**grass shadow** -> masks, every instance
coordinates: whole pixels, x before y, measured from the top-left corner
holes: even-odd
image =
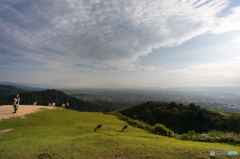
[[[39,154],[37,157],[37,158],[42,159],[53,159],[53,158],[50,154],[44,153],[43,154]]]

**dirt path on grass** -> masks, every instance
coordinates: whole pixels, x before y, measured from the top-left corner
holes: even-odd
[[[39,108],[45,108],[52,109],[56,107],[46,106],[41,106],[25,105],[19,105],[19,107],[17,111],[17,113],[13,113],[14,111],[13,105],[2,105],[4,106],[0,106],[0,122],[2,118],[7,119],[5,118],[16,117],[24,117],[24,115],[31,113],[33,113],[39,110],[41,109]]]

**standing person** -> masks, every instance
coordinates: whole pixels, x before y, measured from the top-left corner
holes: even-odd
[[[14,95],[13,98],[13,102],[14,112],[12,113],[16,113],[16,101],[17,101]]]
[[[66,105],[66,109],[70,108],[69,107],[69,103],[67,101]]]
[[[15,99],[16,99],[16,107],[15,114],[18,109],[19,104],[20,102],[20,98],[18,93]]]

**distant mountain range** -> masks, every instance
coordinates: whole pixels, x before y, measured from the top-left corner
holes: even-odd
[[[43,88],[38,88],[36,84],[36,87],[33,87],[21,84],[9,82],[0,82],[0,85],[5,85],[14,86],[21,89],[32,91],[37,91],[46,90]]]
[[[56,105],[61,107],[63,103],[69,102],[70,104],[69,108],[72,109],[80,111],[104,111],[109,110],[109,106],[103,105],[98,105],[84,101],[68,95],[61,91],[52,89],[48,89],[43,91],[38,91],[44,89],[30,87],[23,85],[14,83],[6,82],[0,82],[6,85],[0,85],[0,105],[12,105],[13,103],[13,96],[16,96],[16,94],[19,94],[21,99],[21,103],[19,104],[26,105],[31,105],[35,102],[38,102],[38,104],[43,105],[47,105],[50,103],[55,103]],[[17,87],[21,87],[21,88],[17,88]],[[20,89],[22,88],[26,88],[24,89]],[[16,85],[14,86],[11,85]]]
[[[48,89],[54,89],[58,88],[60,90],[71,90],[88,89],[117,89],[142,90],[156,90],[160,91],[181,92],[203,92],[222,93],[240,93],[240,86],[232,87],[227,87],[229,86],[223,87],[172,87],[168,88],[154,87],[148,87],[130,86],[114,84],[103,84],[95,86],[89,87],[77,87],[79,86],[74,87],[64,88],[60,88],[57,86],[45,84],[35,84],[27,83],[23,84],[8,82],[0,82],[0,85],[9,85],[14,86],[18,88],[27,90],[32,91],[40,91]]]
[[[69,108],[72,109],[80,111],[102,111],[106,109],[108,109],[104,106],[98,106],[98,105],[83,101],[74,97],[68,95],[60,91],[56,90],[51,90],[47,89],[49,90],[41,91],[25,92],[19,93],[19,95],[21,99],[21,105],[31,105],[35,102],[37,102],[41,105],[43,105],[47,106],[49,102],[50,103],[54,103],[57,105],[55,106],[61,107],[63,103],[69,102]],[[11,95],[7,96],[0,97],[0,105],[12,105],[13,103],[13,96]]]
[[[149,90],[170,91],[174,92],[175,91],[179,92],[177,91],[185,92],[183,91],[190,92],[205,92],[222,93],[240,93],[240,86],[232,87],[228,86],[220,87],[171,87],[167,88],[155,87],[147,87],[129,86],[124,85],[110,84],[101,84],[103,85],[98,85],[94,88],[107,89],[130,89],[145,90]]]
[[[238,86],[236,87],[181,87],[165,88],[161,90],[165,90],[172,91],[189,92],[204,92],[219,93],[240,93],[240,87]]]
[[[22,92],[26,92],[26,90],[18,88],[14,86],[8,85],[0,85],[0,97],[11,95],[15,95],[21,93]]]

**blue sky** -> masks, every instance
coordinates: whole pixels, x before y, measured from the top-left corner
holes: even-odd
[[[240,86],[240,0],[163,0],[159,1],[153,0],[110,1],[106,0],[44,0],[40,1],[24,0],[0,0],[0,81],[6,81],[20,83],[48,84],[57,87],[94,87],[100,85],[119,85],[149,87],[181,87],[204,86]]]

